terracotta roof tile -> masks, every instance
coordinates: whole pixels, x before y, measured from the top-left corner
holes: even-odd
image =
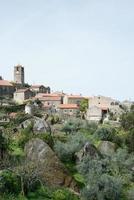
[[[61,101],[61,97],[57,96],[47,96],[45,97],[35,97],[37,98],[41,101]]]
[[[13,87],[13,86],[9,81],[5,80],[0,80],[0,86],[9,86]]]
[[[83,99],[86,98],[80,95],[67,95],[68,98],[75,98],[75,99],[79,98]]]
[[[29,88],[38,88],[44,85],[33,85]]]
[[[78,109],[79,108],[77,104],[60,104],[59,107],[61,109]]]
[[[27,88],[25,89],[20,89],[16,90],[15,94],[16,93],[22,93],[28,91],[28,90],[32,92],[32,91]]]

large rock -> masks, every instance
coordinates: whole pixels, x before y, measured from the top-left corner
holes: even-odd
[[[85,156],[89,155],[91,158],[95,158],[101,156],[101,154],[100,153],[94,145],[89,143],[88,141],[81,150],[75,154],[76,158],[77,163],[78,162],[81,162]]]
[[[110,155],[114,153],[116,149],[116,145],[114,143],[107,141],[104,141],[100,142],[100,143],[98,147],[98,149],[102,154],[106,155]]]
[[[50,132],[51,130],[51,129],[48,123],[43,119],[37,117],[33,117],[33,118],[25,120],[26,121],[22,122],[20,126],[23,128],[27,128],[29,125],[33,125],[33,131],[36,133],[46,132]]]
[[[36,166],[36,170],[38,168],[39,173],[42,180],[42,181],[48,185],[53,186],[63,186],[68,187],[76,191],[78,191],[77,185],[71,176],[69,176],[68,172],[64,166],[60,161],[56,155],[48,145],[40,139],[36,138],[31,140],[25,145],[25,151],[27,159],[27,162],[32,162]]]

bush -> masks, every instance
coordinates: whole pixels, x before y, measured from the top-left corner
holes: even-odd
[[[130,189],[127,193],[128,200],[133,200],[134,198],[134,187]]]
[[[18,112],[20,113],[17,113],[17,115],[15,119],[13,119],[14,124],[19,125],[26,120],[30,118],[31,118],[31,116],[22,112]]]
[[[33,137],[33,124],[30,124],[29,126],[21,131],[21,136],[19,140],[18,144],[21,148],[25,148],[24,147],[27,141],[28,143],[29,139]]]
[[[41,139],[45,142],[52,148],[53,148],[54,142],[53,137],[48,133],[42,133],[34,137],[37,137]]]
[[[71,135],[66,143],[65,143],[58,141],[55,143],[54,148],[58,156],[61,160],[65,162],[69,161],[73,161],[75,160],[74,155],[77,152],[81,149],[87,140],[82,134],[78,133],[74,134],[76,135]]]
[[[134,105],[132,105],[131,110],[129,112],[123,113],[120,119],[122,127],[126,130],[128,131],[134,129]]]
[[[97,177],[92,177],[94,178],[93,181],[88,181],[87,185],[82,191],[82,195],[85,200],[89,200],[89,196],[90,198],[90,200],[96,200],[94,199],[101,200],[114,200],[121,199],[122,187],[122,183],[119,179],[106,174],[102,174],[101,176]]]
[[[103,126],[99,128],[98,128],[95,133],[94,136],[98,139],[106,141],[111,141],[111,143],[114,139],[116,131],[115,129],[108,126]]]
[[[53,195],[52,199],[55,200],[78,200],[78,197],[77,197],[73,194],[67,190],[65,189],[59,189],[53,193]]]
[[[98,199],[106,200],[125,199],[126,189],[127,188],[128,188],[132,185],[134,180],[133,175],[133,169],[132,171],[134,160],[134,155],[127,152],[127,150],[123,149],[118,149],[116,153],[115,153],[110,157],[106,157],[101,159],[99,158],[91,159],[90,156],[87,156],[78,164],[77,168],[80,174],[82,174],[85,179],[86,186],[85,187],[82,191],[82,195],[85,200],[88,200],[89,196],[91,200]],[[132,194],[132,191],[130,191],[130,194]]]
[[[64,131],[67,135],[67,133],[71,134],[69,133],[77,132],[81,129],[83,125],[83,121],[79,119],[71,119],[67,121],[66,121],[63,127],[62,131]]]
[[[52,125],[56,124],[60,122],[60,119],[58,115],[50,115],[47,120],[48,121],[52,124],[50,125]]]
[[[32,199],[30,200],[35,199],[40,199],[41,200],[42,199],[47,200],[51,200],[52,198],[52,192],[49,188],[41,186],[42,187],[40,187],[32,192],[29,192],[27,195],[28,199]]]
[[[21,190],[21,186],[20,179],[17,175],[12,172],[8,170],[4,170],[0,172],[0,193],[11,193],[18,194]]]
[[[95,122],[92,122],[84,121],[82,126],[82,130],[83,129],[87,131],[91,134],[92,134],[97,130],[98,126]]]
[[[133,129],[129,131],[127,135],[125,143],[128,148],[129,152],[134,152],[134,129]]]

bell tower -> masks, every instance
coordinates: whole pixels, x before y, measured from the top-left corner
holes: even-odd
[[[24,82],[24,67],[21,65],[16,65],[18,66],[14,66],[14,82],[18,84],[22,84],[23,86]]]

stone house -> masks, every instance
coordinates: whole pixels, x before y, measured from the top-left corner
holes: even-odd
[[[92,121],[99,122],[104,119],[108,112],[108,108],[106,107],[102,107],[94,105],[90,105],[87,111],[87,120]]]
[[[43,85],[32,85],[30,88],[31,90],[37,94],[38,93],[50,93],[50,87],[46,87]]]
[[[45,107],[47,108],[51,108],[54,107],[52,108],[57,109],[60,104],[62,104],[62,96],[55,94],[37,94],[34,98],[34,99],[38,99],[42,102],[44,109]]]
[[[14,94],[14,100],[15,102],[20,104],[24,103],[24,101],[32,98],[33,96],[33,92],[29,89],[21,89],[17,90]]]
[[[100,117],[102,120],[106,117],[110,116],[110,115],[112,112],[114,116],[117,117],[122,113],[122,111],[120,107],[120,102],[116,100],[111,98],[112,97],[98,96],[94,96],[90,98],[89,99],[89,105],[87,113],[87,119],[89,120],[100,121]]]
[[[119,106],[120,102],[116,100],[111,98],[112,97],[107,97],[99,95],[100,96],[94,96],[90,98],[89,99],[89,105],[92,106],[90,105],[95,105],[101,107],[106,107],[110,109],[111,108],[117,106],[115,107]]]
[[[79,106],[76,104],[60,104],[58,107],[58,111],[60,115],[69,116],[76,116],[79,110]]]
[[[63,104],[75,104],[80,105],[80,102],[86,98],[81,95],[65,95],[63,100]]]
[[[0,79],[0,96],[14,97],[13,96],[13,94],[15,90],[14,86],[8,81],[7,80],[3,80],[1,76]]]

